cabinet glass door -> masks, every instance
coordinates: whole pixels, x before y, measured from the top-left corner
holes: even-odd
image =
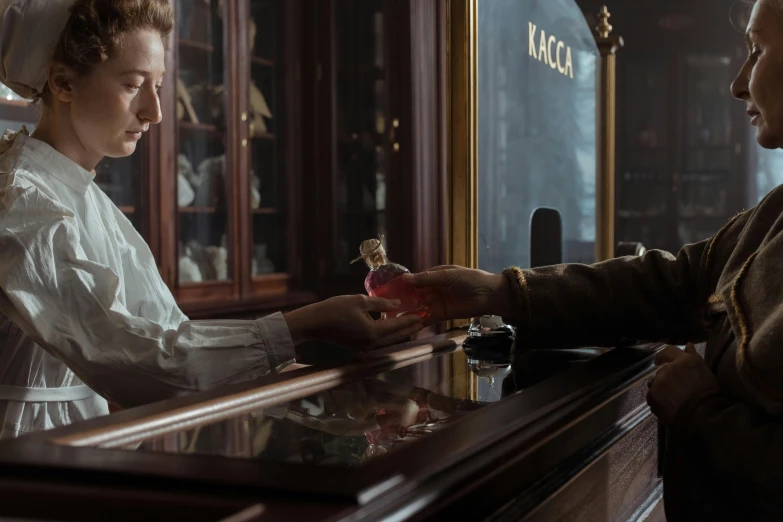
[[[357,255],[362,241],[387,234],[386,196],[391,148],[388,136],[396,122],[389,121],[387,63],[387,6],[385,0],[336,0],[334,17],[336,25],[337,52],[335,73],[336,80],[337,204],[337,246],[335,268],[338,273],[354,272],[358,274],[367,272],[363,264],[351,266],[351,262]]]
[[[286,6],[284,0],[249,0],[248,38],[249,54],[249,83],[247,87],[248,108],[246,118],[248,141],[246,145],[250,168],[247,188],[250,200],[251,237],[249,265],[254,288],[262,292],[286,290],[289,238],[287,232],[289,220],[287,205],[288,196],[286,150],[288,143],[285,108],[286,104],[285,78],[287,70],[284,36]]]
[[[233,158],[230,153],[228,115],[230,84],[230,75],[226,74],[227,65],[226,32],[228,12],[223,0],[178,0],[177,5],[177,77],[176,81],[177,153],[177,197],[179,242],[178,281],[182,288],[230,281],[233,277],[234,243],[232,234]]]

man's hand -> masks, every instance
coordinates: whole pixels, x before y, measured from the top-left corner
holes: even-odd
[[[719,385],[717,379],[697,352],[693,344],[688,343],[684,351],[674,346],[668,346],[656,355],[655,364],[660,367],[650,384],[650,389],[647,396],[647,401],[652,411],[659,419],[663,425],[667,426],[671,424],[676,414],[687,401],[719,393]]]

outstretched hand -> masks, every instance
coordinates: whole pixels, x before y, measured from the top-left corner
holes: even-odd
[[[455,319],[464,319],[484,315],[497,315],[508,316],[514,314],[514,293],[504,275],[450,265],[452,266],[441,266],[416,274],[407,274],[402,278],[414,286],[422,300],[429,307],[431,314],[430,320],[434,322]]]
[[[423,326],[420,316],[412,314],[380,321],[374,320],[369,313],[392,313],[400,307],[399,301],[361,295],[335,297],[291,312],[285,316],[295,345],[310,340],[322,340],[358,350],[364,351],[394,343],[411,336],[421,330]]]

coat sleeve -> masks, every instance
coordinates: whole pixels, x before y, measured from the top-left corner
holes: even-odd
[[[592,265],[568,264],[519,271],[516,279],[509,270],[507,275],[516,281],[520,314],[515,318],[518,328],[518,345],[558,348],[581,346],[614,346],[626,339],[642,341],[682,344],[689,341],[698,342],[704,340],[707,334],[702,314],[703,307],[715,289],[718,277],[730,254],[733,245],[748,219],[747,212],[737,216],[712,238],[683,247],[676,256],[664,251],[652,250],[640,257],[623,257]]]

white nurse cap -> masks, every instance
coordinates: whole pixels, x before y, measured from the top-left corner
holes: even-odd
[[[48,67],[69,17],[69,10],[76,0],[0,0],[0,81],[24,99],[31,99],[42,93],[48,79]]]

